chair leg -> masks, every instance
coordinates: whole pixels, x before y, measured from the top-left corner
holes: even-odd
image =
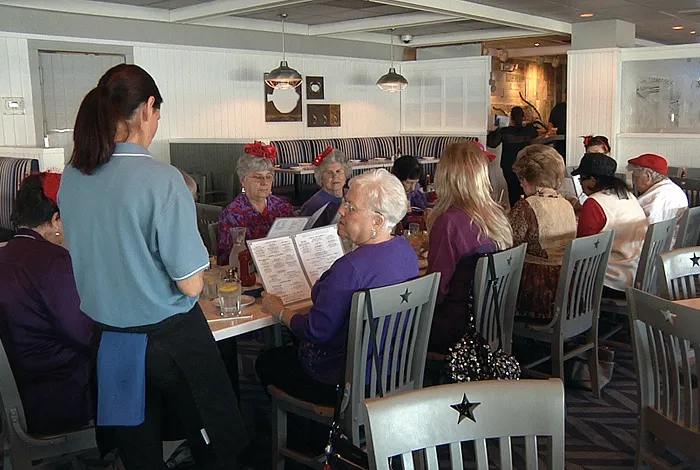
[[[598,347],[594,343],[594,347],[590,350],[588,360],[588,364],[589,372],[591,383],[591,388],[597,398],[601,398],[601,392],[599,370],[599,362]]]
[[[556,377],[560,378],[564,382],[565,380],[564,374],[563,355],[563,341],[561,337],[555,337],[553,336],[551,346],[552,377]]]
[[[277,407],[273,402],[272,425],[272,443],[273,447],[272,452],[272,470],[284,470],[285,459],[280,452],[281,449],[286,448],[287,442],[287,412]]]

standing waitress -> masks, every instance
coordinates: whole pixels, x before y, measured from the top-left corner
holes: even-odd
[[[208,256],[197,230],[194,203],[178,169],[155,159],[147,149],[157,132],[162,97],[152,77],[138,66],[122,64],[111,68],[85,97],[77,114],[74,133],[74,150],[62,178],[59,203],[83,311],[96,321],[96,359],[98,398],[97,423],[100,435],[112,437],[127,470],[164,470],[162,440],[187,437],[198,469],[236,469],[236,457],[248,442],[233,390],[210,330],[197,302],[203,284],[202,272],[208,265]]]

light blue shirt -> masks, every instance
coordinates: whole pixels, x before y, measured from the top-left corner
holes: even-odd
[[[91,175],[84,175],[70,165],[65,166],[59,193],[60,214],[70,251],[76,283],[81,300],[81,310],[97,322],[122,328],[154,324],[176,314],[190,311],[197,299],[186,296],[179,291],[175,282],[192,276],[208,267],[208,255],[197,229],[194,201],[179,171],[171,165],[155,160],[146,148],[131,143],[119,143],[110,160]]]

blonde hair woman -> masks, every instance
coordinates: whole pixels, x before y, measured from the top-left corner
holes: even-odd
[[[519,201],[514,205],[509,215],[513,236],[514,245],[528,244],[517,306],[517,314],[523,317],[548,322],[553,317],[553,308],[563,256],[567,243],[576,237],[576,219],[572,205],[561,195],[557,192],[563,181],[565,173],[564,161],[555,149],[542,145],[530,145],[519,153],[513,169],[520,182],[526,198]]]
[[[429,239],[428,272],[441,272],[440,296],[434,317],[430,340],[430,350],[442,352],[461,338],[473,324],[473,320],[465,321],[464,312],[470,309],[471,289],[464,289],[472,284],[476,259],[481,255],[509,248],[512,244],[512,235],[510,226],[502,208],[494,201],[488,173],[488,159],[477,145],[468,140],[449,145],[444,151],[436,169],[435,184],[438,200],[428,219],[430,232]]]

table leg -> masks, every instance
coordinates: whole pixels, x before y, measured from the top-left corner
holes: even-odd
[[[301,175],[299,174],[294,174],[294,194],[295,202],[298,202],[300,198],[302,185],[301,180]]]

